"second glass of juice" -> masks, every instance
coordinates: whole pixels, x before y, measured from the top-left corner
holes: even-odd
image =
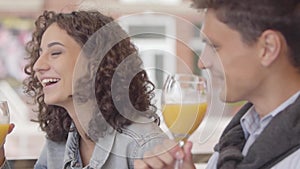
[[[175,140],[180,141],[186,141],[189,137],[198,127],[202,121],[205,115],[207,107],[207,102],[206,83],[205,78],[190,74],[176,74],[172,76],[169,76],[165,84],[162,97],[163,116],[165,123],[171,132]]]
[[[9,109],[7,101],[0,100],[0,146],[2,145],[8,132],[10,120],[10,116]]]

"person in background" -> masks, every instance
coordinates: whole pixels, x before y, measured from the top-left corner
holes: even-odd
[[[204,9],[204,18],[202,30],[204,41],[206,45],[198,63],[199,67],[210,71],[213,78],[219,78],[226,83],[219,95],[222,100],[226,102],[249,101],[235,115],[223,132],[206,167],[208,169],[264,169],[268,168],[277,169],[287,168],[291,169],[300,168],[300,76],[300,0],[193,0],[193,6],[198,9]],[[147,153],[147,158],[135,161],[135,169],[164,168],[173,168],[175,159],[183,159],[183,169],[190,169],[194,168],[191,151],[192,143],[188,142],[181,150],[177,145],[172,149],[157,156],[151,156],[155,149]],[[160,146],[162,150],[174,143],[170,142]]]
[[[158,126],[159,119],[155,112],[156,108],[150,101],[153,96],[154,86],[149,80],[145,71],[142,67],[142,62],[134,46],[127,35],[122,29],[111,17],[103,15],[98,11],[74,11],[70,13],[56,13],[52,11],[44,11],[37,19],[35,23],[35,29],[32,35],[32,40],[27,43],[28,58],[29,62],[24,71],[29,76],[24,80],[25,92],[34,99],[37,106],[37,119],[41,128],[46,134],[46,143],[34,167],[38,169],[43,168],[55,169],[68,168],[100,168],[104,169],[121,168],[133,168],[133,159],[142,157],[144,152],[152,147],[166,137]],[[5,159],[3,145],[0,152],[3,168],[9,168],[9,164]]]

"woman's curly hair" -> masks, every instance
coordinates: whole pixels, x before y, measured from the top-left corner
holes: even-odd
[[[145,70],[142,69],[142,61],[138,55],[135,46],[131,43],[130,39],[120,26],[110,17],[104,15],[97,11],[76,11],[69,13],[56,13],[52,11],[46,11],[39,16],[35,23],[35,29],[32,35],[32,39],[27,44],[26,49],[29,54],[28,58],[29,62],[25,67],[25,72],[28,76],[24,81],[24,88],[25,93],[32,97],[38,106],[38,114],[37,119],[42,130],[46,132],[48,138],[54,141],[65,141],[71,126],[72,120],[65,109],[61,107],[53,105],[46,105],[44,101],[44,95],[41,84],[37,78],[33,67],[39,56],[40,45],[42,37],[45,31],[51,24],[56,23],[60,28],[64,30],[83,48],[83,52],[86,57],[101,57],[96,51],[100,51],[107,42],[112,41],[112,38],[118,38],[123,35],[127,36],[117,42],[100,58],[101,62],[96,68],[94,86],[94,93],[86,94],[96,96],[97,107],[100,111],[94,111],[92,119],[89,123],[89,131],[96,139],[102,136],[104,131],[99,131],[99,126],[102,126],[101,121],[101,116],[115,129],[120,132],[125,126],[129,125],[133,122],[130,117],[141,115],[148,117],[159,123],[159,119],[155,112],[157,108],[150,102],[153,96],[154,86],[149,80]],[[112,30],[111,30],[99,39],[94,34],[105,26],[112,23],[114,25]],[[129,111],[126,104],[122,105],[122,100],[126,99],[126,94],[129,95],[130,102],[137,111]],[[134,72],[138,72],[130,80],[129,84],[129,89],[125,90],[128,79]],[[82,81],[81,85],[87,86],[90,81],[84,81],[88,75],[80,79]],[[114,79],[118,79],[118,82],[125,82],[118,84],[114,88],[112,84]],[[116,69],[126,61],[126,66],[122,66],[121,71]],[[88,67],[93,67],[93,63],[89,63]],[[112,95],[112,88],[117,91],[113,91],[116,95]],[[87,42],[92,45],[85,47]],[[102,130],[106,130],[104,126]],[[118,104],[118,109],[115,105]],[[129,57],[134,59],[128,59]]]

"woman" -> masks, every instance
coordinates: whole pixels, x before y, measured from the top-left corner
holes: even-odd
[[[145,71],[141,68],[142,63],[133,44],[119,25],[114,22],[112,18],[106,16],[96,11],[75,11],[71,13],[58,13],[45,11],[35,22],[36,27],[31,41],[26,46],[29,53],[29,62],[24,71],[30,76],[24,81],[26,93],[33,97],[38,105],[38,121],[42,130],[46,132],[47,136],[46,144],[34,168],[133,168],[133,159],[142,157],[144,152],[165,138],[157,124],[160,120],[155,113],[155,106],[150,103],[153,94],[154,86],[149,80]]]

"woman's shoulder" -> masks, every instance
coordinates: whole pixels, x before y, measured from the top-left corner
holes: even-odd
[[[64,142],[56,142],[46,138],[45,140],[45,144],[41,153],[36,163],[34,168],[36,169],[41,168],[59,168],[62,166],[64,157],[65,147],[66,143]]]
[[[124,128],[124,131],[127,132],[132,132],[138,135],[153,134],[159,134],[163,133],[163,132],[159,126],[159,124],[155,122],[153,121],[155,120],[145,117],[139,117],[132,120],[133,122],[129,125]]]
[[[124,135],[130,139],[131,141],[134,140],[137,144],[142,145],[148,142],[155,141],[155,142],[160,141],[167,138],[167,136],[162,130],[157,123],[156,123],[151,119],[144,117],[138,117],[140,118],[136,118],[133,123],[125,127],[122,131],[121,135]]]
[[[57,156],[58,154],[63,157],[63,155],[65,151],[66,146],[66,142],[59,142],[53,141],[49,139],[46,139],[46,143],[44,148],[47,149],[47,154],[50,155],[48,154],[53,154],[55,157],[55,153]]]

